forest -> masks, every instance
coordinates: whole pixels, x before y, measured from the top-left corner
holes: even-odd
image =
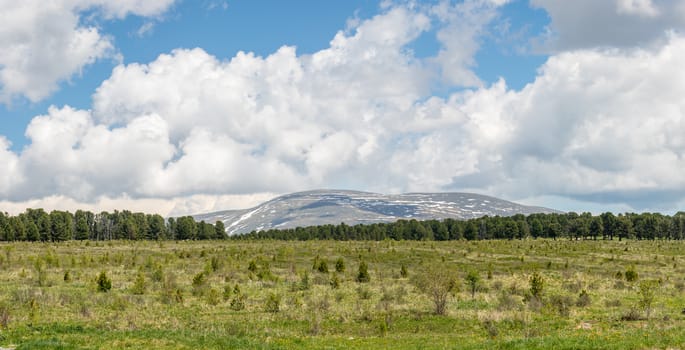
[[[467,220],[457,220],[453,219],[420,221],[414,220],[402,220],[392,223],[383,223],[363,224],[351,226],[342,223],[338,225],[325,225],[288,229],[259,231],[233,237],[237,239],[330,240],[433,240],[437,241],[456,240],[521,239],[532,238],[548,238],[555,239],[562,238],[579,240],[590,239],[620,240],[625,239],[652,240],[659,239],[680,240],[685,238],[685,212],[679,212],[672,216],[655,213],[630,213],[615,215],[609,212],[594,216],[589,213],[578,214],[571,212],[562,214],[542,214],[484,217]]]
[[[224,224],[218,220],[214,225],[203,221],[197,222],[190,216],[166,219],[157,214],[133,213],[127,210],[110,212],[102,212],[97,214],[87,211],[78,210],[73,214],[67,211],[52,211],[48,213],[42,209],[28,209],[23,213],[15,216],[11,216],[0,212],[0,241],[31,241],[54,242],[72,240],[193,240],[222,239],[226,237]]]
[[[466,220],[447,219],[441,220],[399,220],[393,223],[375,223],[350,226],[344,223],[285,229],[272,229],[227,237],[223,222],[207,223],[203,221],[197,222],[190,216],[165,218],[157,214],[134,213],[126,210],[121,211],[94,213],[88,211],[78,210],[73,214],[67,211],[46,211],[42,209],[28,209],[23,213],[13,216],[0,212],[0,241],[49,241],[53,242],[71,240],[186,240],[229,239],[332,240],[426,240],[433,241],[543,238],[584,240],[588,239],[621,240],[626,239],[653,240],[657,239],[680,240],[685,238],[685,212],[679,212],[672,216],[655,213],[628,213],[616,215],[609,212],[594,216],[589,213],[573,213],[517,215],[508,217],[490,216]]]

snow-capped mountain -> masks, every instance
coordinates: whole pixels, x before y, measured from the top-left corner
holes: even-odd
[[[392,222],[402,219],[413,219],[420,220],[454,218],[459,219],[467,219],[490,215],[509,216],[517,214],[552,213],[557,211],[547,208],[526,206],[492,197],[468,193],[413,193],[394,195],[387,195],[364,192],[340,190],[316,190],[289,194],[278,197],[251,209],[223,211],[205,214],[194,215],[194,219],[213,223],[219,220],[224,222],[227,234],[237,234],[276,228],[289,228],[328,224],[339,224],[343,222],[349,225],[383,222]]]

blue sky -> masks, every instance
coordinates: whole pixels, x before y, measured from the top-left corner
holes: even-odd
[[[0,45],[9,49],[0,56],[0,161],[7,167],[0,179],[0,204],[12,212],[28,206],[106,209],[123,206],[169,215],[250,206],[280,193],[315,188],[344,188],[381,192],[434,191],[472,191],[527,203],[577,211],[679,211],[685,202],[685,181],[679,174],[685,167],[685,108],[679,94],[685,90],[678,59],[684,52],[685,3],[681,1],[621,0],[567,2],[559,0],[374,1],[258,1],[172,0],[105,2],[100,0],[58,1],[47,7],[38,0],[4,5],[6,31],[0,34]]]

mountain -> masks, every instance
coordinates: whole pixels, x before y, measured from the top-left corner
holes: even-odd
[[[213,223],[220,220],[224,222],[228,234],[237,234],[276,228],[280,229],[328,224],[339,224],[343,222],[349,225],[396,221],[400,219],[413,219],[420,220],[454,218],[459,219],[466,219],[484,216],[511,216],[516,214],[553,213],[558,211],[546,208],[526,206],[492,197],[468,193],[413,193],[394,195],[387,195],[365,192],[338,190],[315,190],[289,194],[275,198],[251,209],[223,211],[205,214],[194,215],[195,220]]]

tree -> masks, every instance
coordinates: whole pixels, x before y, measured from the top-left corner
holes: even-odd
[[[601,216],[597,216],[591,218],[589,229],[590,231],[590,235],[594,238],[592,239],[597,239],[598,236],[602,236],[603,235],[604,227]]]
[[[542,292],[544,288],[544,280],[541,275],[536,272],[535,272],[530,276],[529,280],[530,290],[530,294],[534,297],[539,299],[542,294]]]
[[[531,228],[530,232],[533,238],[536,238],[544,236],[544,229],[542,224],[540,220],[536,218],[532,222]]]
[[[436,315],[445,315],[447,312],[447,303],[452,292],[456,289],[455,274],[442,266],[434,266],[424,273],[415,275],[413,282],[419,290],[426,294],[432,299],[434,306],[434,311]]]
[[[112,287],[112,282],[110,278],[107,275],[105,271],[103,271],[97,276],[96,280],[97,290],[101,292],[108,292]]]
[[[147,239],[158,240],[166,238],[167,234],[167,229],[163,217],[157,214],[151,215],[147,217],[148,228],[146,236]]]
[[[227,236],[225,226],[223,222],[219,220],[218,222],[217,220],[214,226],[215,230],[215,238],[218,239],[223,239],[227,238]]]
[[[480,281],[480,277],[477,271],[472,270],[470,271],[469,271],[465,279],[466,279],[467,285],[468,285],[472,295],[472,299],[475,298],[475,294],[478,286],[478,284]]]
[[[356,278],[357,282],[362,283],[366,283],[370,281],[370,276],[368,272],[368,268],[367,264],[363,261],[361,262],[360,263],[358,273]]]
[[[83,240],[88,239],[89,233],[89,228],[87,218],[84,211],[77,210],[75,214],[75,222],[76,220],[74,239],[79,240]]]
[[[54,210],[50,214],[50,221],[51,225],[50,240],[55,241],[63,241],[72,239],[73,235],[73,220],[71,214],[67,212]]]
[[[177,219],[176,224],[176,231],[175,238],[179,240],[191,240],[197,238],[197,226],[194,220],[191,216],[184,216],[186,217],[181,217]]]

